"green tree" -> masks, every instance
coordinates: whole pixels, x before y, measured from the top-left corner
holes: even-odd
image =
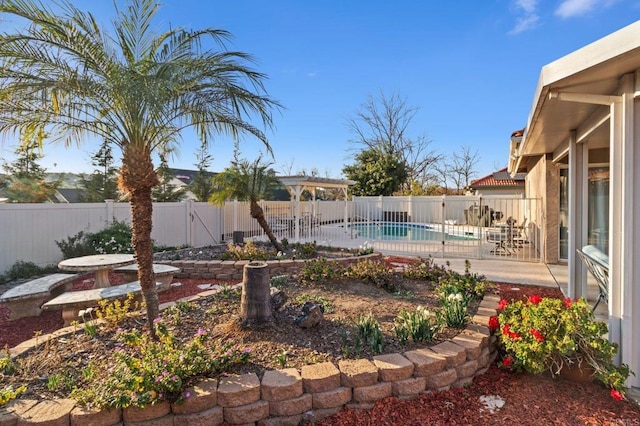
[[[87,177],[81,177],[81,185],[83,189],[79,196],[80,201],[85,202],[102,202],[108,199],[118,199],[118,185],[117,181],[118,169],[113,166],[114,162],[114,158],[112,154],[112,149],[106,141],[104,141],[97,152],[92,157],[92,165],[96,168],[92,174]]]
[[[215,191],[215,187],[213,181],[213,174],[207,170],[211,163],[213,157],[209,154],[205,145],[202,145],[196,155],[198,162],[194,165],[198,168],[198,172],[189,188],[198,201],[204,202],[208,201],[211,196]]]
[[[401,189],[403,183],[407,181],[408,175],[405,163],[395,155],[391,153],[386,153],[374,148],[370,148],[362,151],[356,155],[354,164],[345,166],[342,171],[348,179],[355,181],[355,183],[350,189],[352,195],[361,196],[377,196],[381,195],[386,196],[391,195]]]
[[[408,105],[406,99],[397,94],[386,95],[382,93],[377,97],[369,96],[367,100],[347,122],[347,126],[354,136],[351,142],[365,150],[374,149],[391,156],[404,164],[406,172],[406,179],[399,184],[404,191],[411,191],[412,182],[417,182],[421,186],[426,186],[435,179],[433,167],[441,157],[436,151],[430,149],[431,141],[422,136],[411,137],[409,128],[419,108]]]
[[[166,158],[168,154],[160,154],[160,165],[156,171],[160,182],[152,191],[152,199],[156,202],[178,202],[183,200],[186,198],[188,189],[185,187],[179,187],[176,185],[171,183],[175,176],[170,169]]]
[[[272,128],[271,110],[279,104],[269,98],[263,87],[264,75],[248,67],[252,58],[245,53],[227,50],[223,44],[231,36],[227,31],[208,28],[194,31],[172,26],[162,32],[154,32],[155,20],[160,4],[154,0],[130,0],[122,10],[116,6],[116,16],[110,24],[111,32],[102,28],[92,14],[81,11],[66,0],[55,2],[56,10],[37,0],[2,0],[0,4],[0,20],[26,22],[25,29],[15,31],[4,29],[0,37],[0,132],[9,133],[24,129],[43,128],[67,143],[80,143],[90,134],[120,148],[123,156],[119,177],[119,188],[130,195],[133,236],[132,242],[139,267],[138,276],[145,299],[150,332],[153,333],[152,321],[158,316],[158,297],[153,273],[151,189],[159,183],[152,159],[153,152],[164,152],[178,143],[183,129],[192,127],[203,143],[208,143],[214,135],[222,132],[236,139],[246,133],[255,136],[270,149],[266,134],[248,120],[260,120],[265,128]]]
[[[46,170],[39,165],[38,161],[44,157],[40,151],[39,144],[46,136],[41,128],[36,131],[26,131],[22,134],[20,146],[15,151],[16,157],[13,163],[7,163],[2,166],[8,174],[3,184],[6,197],[12,202],[23,203],[38,203],[49,202],[54,198],[56,190],[62,184],[63,176],[61,176],[55,181],[49,182],[45,180],[45,174]]]
[[[279,251],[284,251],[281,243],[277,240],[266,219],[263,210],[257,202],[262,199],[270,199],[274,189],[282,185],[272,169],[268,169],[271,163],[263,162],[261,156],[252,162],[245,159],[236,158],[231,162],[231,166],[215,176],[214,184],[222,190],[214,193],[210,199],[213,203],[222,204],[228,200],[235,199],[250,202],[250,214],[259,224],[275,248]]]

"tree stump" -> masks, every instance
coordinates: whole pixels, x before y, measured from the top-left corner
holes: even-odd
[[[241,317],[242,325],[258,324],[272,321],[272,310],[270,292],[270,284],[268,264],[264,262],[252,262],[244,266],[243,273],[243,281],[241,301]]]

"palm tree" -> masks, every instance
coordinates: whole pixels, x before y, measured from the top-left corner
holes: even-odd
[[[245,159],[234,159],[229,167],[214,177],[214,184],[222,189],[210,196],[210,201],[222,205],[226,200],[233,199],[250,202],[250,214],[259,224],[275,248],[279,251],[284,251],[281,243],[277,240],[266,219],[262,207],[258,204],[258,200],[270,197],[273,190],[281,186],[281,182],[277,178],[273,170],[269,169],[270,163],[262,162],[262,155],[252,162]]]
[[[23,30],[0,34],[0,133],[14,133],[42,129],[67,144],[83,142],[86,136],[93,135],[121,148],[123,157],[119,177],[119,187],[130,195],[133,234],[132,240],[139,269],[139,278],[146,303],[150,331],[153,335],[152,321],[158,316],[158,300],[152,267],[152,188],[159,183],[152,158],[155,153],[171,150],[179,141],[182,130],[191,126],[205,145],[215,134],[224,133],[237,140],[240,134],[251,134],[261,141],[271,150],[264,132],[248,122],[249,117],[259,119],[266,129],[272,126],[271,109],[280,106],[265,93],[263,82],[266,76],[246,66],[252,61],[248,54],[226,50],[224,43],[231,35],[220,29],[188,30],[174,27],[158,34],[151,29],[160,4],[153,0],[133,0],[123,9],[116,8],[116,17],[112,23],[112,34],[101,28],[92,14],[81,11],[65,0],[56,3],[57,11],[36,0],[1,0],[0,19],[24,21],[29,25]],[[218,50],[204,47],[211,40]]]

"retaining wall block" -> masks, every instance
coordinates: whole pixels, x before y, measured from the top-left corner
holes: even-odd
[[[482,332],[475,331],[469,328],[468,328],[464,330],[458,335],[460,335],[465,337],[469,337],[473,339],[477,339],[480,343],[481,348],[483,348],[488,347],[489,339],[490,335],[481,333]],[[488,327],[487,330],[488,332]]]
[[[426,377],[414,377],[408,379],[392,382],[392,395],[399,397],[412,395],[417,395],[426,390]]]
[[[459,366],[463,364],[466,360],[466,349],[450,341],[445,341],[441,343],[429,348],[434,352],[443,356],[447,359],[447,368],[454,368]]]
[[[322,362],[318,364],[304,365],[302,367],[302,385],[305,392],[311,393],[326,392],[338,388],[340,385],[340,370],[337,369],[336,366],[329,362]]]
[[[470,385],[473,381],[473,376],[471,377],[466,377],[457,379],[452,385],[451,383],[451,388],[461,388]]]
[[[394,353],[392,354],[373,356],[373,363],[378,369],[380,379],[385,382],[393,382],[410,378],[413,374],[415,368],[413,363],[398,353]]]
[[[245,424],[255,422],[269,416],[269,402],[260,400],[246,405],[231,407],[224,407],[223,411],[224,413],[224,420],[233,425]]]
[[[448,387],[457,380],[457,374],[455,369],[448,369],[436,374],[431,375],[426,377],[427,388],[433,390],[440,390]]]
[[[171,413],[163,417],[158,418],[144,421],[136,422],[127,422],[123,425],[130,426],[175,426],[174,421],[175,414]],[[120,426],[123,424],[118,424]]]
[[[279,401],[288,400],[299,397],[303,394],[303,383],[301,377],[296,368],[289,368],[280,370],[269,370],[264,373],[261,385],[262,399],[269,401]]]
[[[339,360],[338,367],[341,373],[341,382],[342,386],[355,388],[356,387],[370,386],[376,384],[378,381],[378,369],[372,362],[366,359],[347,360]]]
[[[216,406],[217,402],[217,392],[218,380],[209,378],[202,381],[192,387],[186,389],[185,394],[190,394],[190,397],[185,399],[183,403],[177,404],[175,403],[171,405],[172,412],[175,414],[187,414],[200,412]]]
[[[392,386],[391,382],[381,382],[371,386],[357,387],[353,389],[353,400],[359,403],[368,402],[374,402],[383,399],[392,395]]]
[[[217,404],[223,407],[236,407],[243,406],[254,403],[260,399],[260,382],[256,373],[251,373],[238,376],[221,377],[217,392]],[[225,419],[227,418],[225,409]]]
[[[324,392],[316,393],[312,394],[313,398],[312,405],[314,410],[319,409],[323,409],[341,407],[352,400],[352,388],[348,387],[339,387],[339,388]]]
[[[477,360],[470,360],[459,366],[455,368],[458,380],[459,379],[472,377],[470,378],[474,378],[475,373],[478,368],[478,364]]]
[[[312,407],[313,398],[311,394],[304,394],[298,397],[286,400],[270,401],[269,404],[269,412],[271,416],[288,416],[299,415],[313,408]]]
[[[17,424],[19,425],[36,424],[56,426],[65,426],[69,424],[70,414],[77,403],[74,399],[56,399],[41,401],[34,405],[28,404],[20,408],[30,407],[22,413],[20,409],[15,409],[14,414],[18,415]]]
[[[493,307],[489,308],[481,306],[479,306],[477,312],[475,314],[489,317],[494,316],[497,314],[497,310]]]
[[[485,326],[489,324],[489,320],[491,315],[484,315],[476,314],[471,318],[471,322],[474,324],[483,325]]]
[[[122,421],[122,409],[117,408],[106,410],[94,410],[81,406],[77,406],[70,412],[70,425],[73,426],[100,425],[114,425]]]
[[[123,419],[125,423],[142,422],[150,420],[158,419],[165,416],[171,412],[171,407],[168,401],[162,401],[153,405],[149,405],[143,408],[133,406],[127,407],[123,409]]]
[[[182,426],[220,426],[224,421],[223,407],[216,406],[203,411],[185,414],[176,414],[174,417],[174,424]]]
[[[480,355],[477,360],[480,368],[484,368],[489,366],[490,360],[491,351],[488,349],[490,348],[484,347]]]
[[[446,358],[434,352],[427,348],[422,348],[406,352],[405,353],[405,357],[411,361],[414,365],[414,375],[417,377],[424,377],[439,373],[445,369],[447,364]]]
[[[482,339],[466,334],[466,335],[461,333],[450,340],[456,344],[464,348],[466,352],[466,360],[472,360],[477,359],[480,355],[482,351]]]
[[[272,417],[258,421],[256,426],[298,426],[302,422],[303,418],[303,414],[297,414],[299,415],[288,416]]]

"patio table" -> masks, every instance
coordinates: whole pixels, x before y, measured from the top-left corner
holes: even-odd
[[[63,270],[81,272],[86,272],[95,271],[95,282],[93,288],[106,288],[110,287],[109,276],[109,272],[111,269],[132,264],[136,261],[132,254],[101,254],[99,255],[91,255],[67,259],[59,262],[58,267]]]

